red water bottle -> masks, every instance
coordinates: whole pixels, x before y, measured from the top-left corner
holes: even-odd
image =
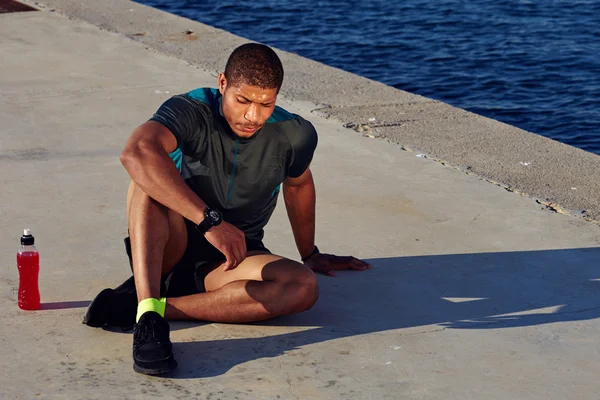
[[[17,254],[17,263],[19,275],[18,306],[24,310],[36,310],[40,308],[40,296],[38,283],[39,269],[39,254],[34,245],[34,238],[31,234],[30,229],[24,229],[23,235],[20,240],[21,245]]]

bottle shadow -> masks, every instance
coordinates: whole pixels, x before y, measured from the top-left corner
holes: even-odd
[[[80,301],[68,301],[58,302],[44,303],[40,304],[40,310],[54,310],[65,309],[84,308],[88,307],[91,302],[90,300],[84,300]]]

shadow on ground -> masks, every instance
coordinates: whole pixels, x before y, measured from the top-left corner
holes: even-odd
[[[92,301],[86,300],[81,301],[70,301],[58,302],[44,303],[40,304],[40,310],[57,310],[62,309],[83,308],[87,308]]]
[[[320,299],[311,311],[254,325],[270,326],[310,327],[303,331],[265,337],[174,343],[174,350],[180,366],[171,378],[193,378],[219,376],[235,366],[259,358],[274,357],[303,346],[335,339],[404,328],[434,325],[448,329],[499,329],[596,318],[600,316],[600,277],[600,248],[583,248],[558,250],[494,253],[440,255],[370,259],[373,269],[363,272],[342,272],[336,278],[320,277]],[[173,329],[184,329],[190,324],[172,323]]]

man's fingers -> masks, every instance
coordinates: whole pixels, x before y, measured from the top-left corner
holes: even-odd
[[[245,258],[247,253],[246,248],[246,244],[244,235],[240,231],[240,233],[235,239],[230,242],[230,250],[234,258],[235,262],[234,268],[238,266]]]
[[[370,267],[369,264],[368,264],[363,261],[351,256],[346,256],[348,257],[340,257],[340,258],[339,262],[348,266],[351,268],[356,269],[365,269]]]
[[[316,264],[318,265],[314,265],[310,268],[314,271],[312,272],[318,273],[332,277],[335,276],[335,272],[332,270],[334,269],[323,264]]]
[[[224,264],[224,271],[226,271],[230,270],[234,268],[234,262],[231,260],[226,260],[226,262]]]
[[[370,265],[362,261],[351,256],[345,256],[343,257],[337,257],[333,261],[330,266],[331,269],[340,270],[348,269],[357,270],[362,270],[369,269]]]
[[[226,258],[224,269],[226,271],[233,269],[237,266],[238,262],[238,256],[236,255],[234,250],[230,248],[226,248],[224,254]]]
[[[355,269],[365,270],[363,269],[369,269],[371,266],[367,263],[361,260],[354,258],[353,257],[352,266]]]
[[[240,255],[238,263],[240,263],[246,258],[247,254],[247,249],[245,239],[243,238],[241,242]]]
[[[234,269],[243,262],[247,255],[247,252],[245,240],[242,240],[236,243],[231,243],[229,247],[225,250],[224,254],[226,258],[226,262],[224,268],[225,271]]]
[[[237,267],[241,261],[243,257],[239,248],[236,248],[232,249],[232,254],[233,268]]]

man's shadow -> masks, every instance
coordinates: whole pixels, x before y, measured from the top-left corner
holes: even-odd
[[[374,268],[363,272],[340,272],[336,278],[319,277],[320,297],[314,308],[306,312],[253,325],[270,326],[311,327],[303,331],[259,338],[228,339],[179,343],[174,343],[174,350],[180,366],[171,378],[193,378],[219,376],[235,366],[258,358],[275,357],[303,346],[356,335],[423,326],[434,325],[448,329],[493,329],[537,325],[561,321],[572,321],[592,319],[600,316],[600,277],[600,248],[573,249],[494,253],[440,255],[386,258],[367,260]],[[172,323],[173,329],[183,329],[190,325],[185,323]]]

